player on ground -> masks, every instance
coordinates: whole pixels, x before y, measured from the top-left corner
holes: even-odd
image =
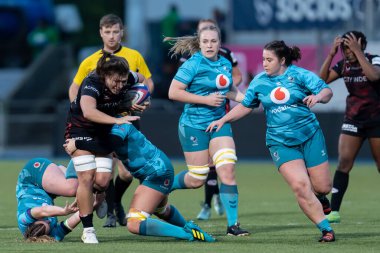
[[[18,227],[26,240],[40,242],[55,240],[60,241],[80,223],[79,213],[75,202],[71,204],[66,204],[64,207],[54,206],[54,197],[59,196],[73,197],[76,193],[78,182],[73,164],[66,169],[64,166],[58,165],[45,158],[34,158],[27,162],[19,174],[16,187],[17,209],[17,215]],[[64,216],[76,212],[77,212],[63,222],[58,223],[57,216]]]

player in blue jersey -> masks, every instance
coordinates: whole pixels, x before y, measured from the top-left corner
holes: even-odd
[[[335,38],[333,45],[320,70],[320,76],[329,84],[338,79],[343,77],[348,93],[346,104],[346,109],[338,144],[339,162],[334,176],[331,203],[332,212],[326,218],[331,222],[340,223],[340,216],[339,212],[341,204],[349,183],[349,174],[354,165],[354,162],[366,138],[367,139],[375,162],[378,170],[380,173],[380,56],[365,52],[367,41],[366,37],[362,32],[356,31],[348,31],[343,36]],[[330,69],[331,64],[340,47],[343,58],[334,66]]]
[[[73,164],[66,169],[64,166],[58,165],[45,158],[34,158],[27,162],[19,174],[16,188],[17,208],[17,214],[18,226],[25,239],[32,241],[39,241],[54,240],[61,241],[80,221],[78,209],[75,202],[71,204],[66,204],[64,207],[54,206],[54,197],[59,196],[73,197],[76,193],[78,182]],[[63,222],[59,223],[56,216],[64,216],[75,212],[77,212]]]
[[[298,47],[289,47],[282,41],[274,41],[265,45],[263,52],[263,67],[265,71],[256,76],[250,84],[243,101],[222,118],[209,125],[207,131],[212,133],[222,130],[225,124],[239,119],[248,114],[261,103],[265,111],[267,123],[266,143],[273,160],[282,176],[292,189],[297,199],[299,205],[305,214],[322,231],[322,237],[318,240],[322,242],[330,242],[335,241],[335,235],[329,223],[324,214],[320,200],[326,200],[325,195],[331,191],[331,183],[327,153],[323,134],[315,115],[310,109],[317,103],[326,103],[332,98],[332,92],[326,83],[313,73],[291,64],[302,57]]]
[[[172,190],[198,188],[204,185],[209,171],[209,157],[211,157],[221,181],[220,190],[220,197],[226,212],[228,225],[227,230],[227,235],[241,236],[248,235],[249,232],[241,228],[238,221],[238,190],[235,175],[235,164],[237,160],[231,126],[227,123],[218,133],[205,133],[206,128],[212,121],[217,120],[224,116],[226,112],[226,97],[236,100],[242,99],[243,95],[233,85],[231,63],[225,58],[218,54],[221,45],[219,29],[215,26],[207,26],[199,30],[196,36],[190,36],[168,39],[176,42],[170,50],[174,55],[188,53],[193,56],[181,65],[169,88],[169,98],[178,101],[185,103],[184,110],[179,121],[178,133],[188,168],[175,176]]]
[[[191,221],[187,222],[176,208],[168,203],[168,197],[173,183],[174,169],[168,157],[160,150],[155,146],[139,131],[131,124],[123,124],[121,125],[114,125],[111,131],[110,139],[114,146],[118,157],[133,176],[139,180],[140,184],[136,189],[130,205],[129,213],[127,215],[127,227],[130,232],[140,235],[170,237],[192,241],[196,240],[208,242],[213,242],[216,240]],[[65,145],[65,149],[69,154],[76,149],[76,145],[87,145],[90,143],[79,140],[70,139]],[[151,218],[152,213],[167,222]]]

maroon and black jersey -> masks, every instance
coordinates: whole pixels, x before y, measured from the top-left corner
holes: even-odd
[[[339,76],[343,78],[349,94],[347,95],[346,103],[345,120],[353,121],[363,127],[378,125],[380,125],[380,80],[372,82],[365,75],[359,62],[351,63],[342,59],[332,68]],[[380,66],[380,57],[376,55],[366,54],[365,55],[368,61],[373,65]]]
[[[90,132],[94,130],[103,128],[112,127],[107,125],[95,123],[85,118],[84,118],[82,110],[80,104],[81,97],[84,95],[90,96],[96,99],[97,105],[97,109],[102,112],[111,116],[115,116],[119,112],[120,104],[123,100],[129,87],[134,84],[138,83],[139,79],[137,73],[131,71],[128,77],[127,84],[123,88],[119,94],[113,94],[105,85],[100,79],[98,75],[94,71],[86,77],[81,85],[76,98],[71,104],[67,121],[67,123],[70,127],[83,128]]]

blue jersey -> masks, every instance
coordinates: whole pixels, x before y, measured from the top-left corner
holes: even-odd
[[[165,174],[170,170],[174,170],[166,155],[149,141],[146,137],[131,124],[116,125],[116,123],[111,130],[111,134],[118,136],[123,140],[124,145],[116,149],[115,151],[119,158],[134,177],[142,181],[149,177],[156,175],[159,176]]]
[[[319,124],[314,113],[301,101],[307,96],[312,94],[317,95],[323,88],[329,88],[327,84],[316,75],[309,71],[291,64],[287,69],[284,74],[277,76],[270,77],[264,72],[256,76],[251,82],[242,103],[246,107],[253,108],[258,107],[261,102],[263,106],[266,114],[267,126],[266,141],[268,146],[277,142],[279,142],[289,146],[298,145],[309,139],[315,132],[319,128]]]
[[[28,162],[21,171],[19,175],[16,187],[17,209],[18,226],[22,234],[24,234],[29,226],[37,220],[31,216],[30,211],[32,208],[46,205],[54,205],[53,196],[48,194],[42,187],[42,181],[43,175],[47,167],[52,163],[50,160],[43,158],[35,158],[28,161]],[[61,227],[58,225],[58,221],[56,217],[48,217],[44,220],[49,220],[50,224],[50,236],[54,237],[57,240],[62,240],[65,234]]]
[[[174,78],[176,80],[187,85],[186,90],[187,92],[201,96],[207,96],[213,93],[219,93],[224,95],[230,90],[233,83],[232,76],[232,67],[230,62],[224,57],[219,55],[217,61],[211,61],[205,57],[199,52],[197,52],[188,60],[182,64]],[[226,112],[225,106],[226,102],[225,100],[219,107],[215,107],[202,104],[185,104],[184,110],[180,119],[180,124],[192,127],[201,130],[205,130],[212,121],[217,120],[224,116]]]

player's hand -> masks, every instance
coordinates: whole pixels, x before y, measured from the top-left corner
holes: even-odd
[[[138,116],[123,116],[125,117],[117,118],[116,119],[115,123],[119,125],[124,124],[131,124],[132,121],[138,120],[141,118]]]
[[[75,144],[75,140],[73,139],[67,139],[65,143],[64,145],[63,143],[63,146],[67,154],[71,156],[72,155],[74,154],[77,149],[76,145]]]
[[[332,48],[330,50],[329,54],[333,57],[335,56],[339,48],[339,47],[343,41],[343,38],[339,36],[335,37]]]
[[[307,107],[311,108],[316,104],[320,102],[320,97],[317,95],[310,95],[308,96],[303,99],[303,103],[307,105]]]
[[[357,53],[362,51],[362,43],[361,38],[357,39],[355,35],[352,33],[346,35],[346,39],[345,37],[343,40],[344,45],[348,47],[352,52],[356,54]]]
[[[207,96],[207,102],[206,104],[210,106],[217,107],[222,105],[226,97],[227,96],[217,93],[212,93]]]
[[[140,105],[134,104],[136,105],[131,106],[131,110],[135,112],[142,113],[147,109],[150,107],[150,99],[148,99],[148,100],[144,102]]]
[[[63,208],[63,215],[66,215],[77,212],[80,209],[77,206],[76,201],[76,199],[73,203],[69,204],[67,200],[66,203],[66,204]]]
[[[225,122],[221,119],[220,120],[214,121],[207,127],[206,132],[211,132],[213,131],[218,132],[222,126],[223,126]]]

